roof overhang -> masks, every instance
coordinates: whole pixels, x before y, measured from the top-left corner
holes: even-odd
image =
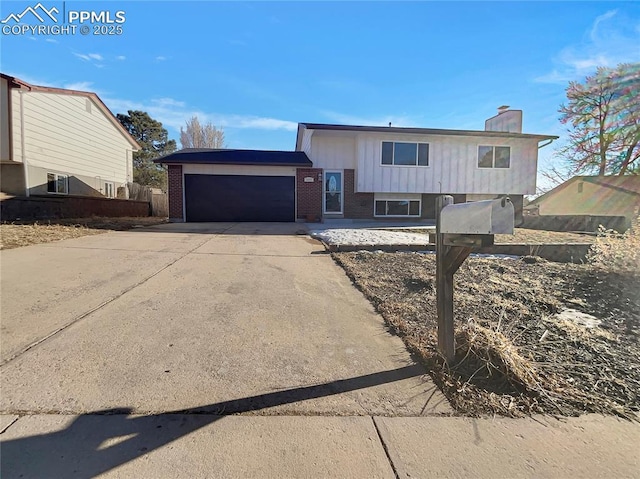
[[[458,136],[472,136],[502,138],[534,139],[538,141],[553,140],[560,138],[558,136],[550,135],[516,133],[480,130],[465,130],[443,129],[404,127],[369,126],[349,125],[321,124],[317,123],[299,123],[296,144],[298,150],[301,146],[303,130],[334,131],[347,131],[369,133],[367,132],[384,133],[416,134],[425,135]]]

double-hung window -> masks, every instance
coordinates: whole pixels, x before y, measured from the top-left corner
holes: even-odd
[[[381,165],[408,166],[429,166],[429,143],[396,142],[383,141],[382,146]]]
[[[47,173],[47,193],[68,194],[68,176],[66,175],[54,173]]]
[[[488,146],[480,145],[478,148],[478,168],[510,168],[510,146]]]

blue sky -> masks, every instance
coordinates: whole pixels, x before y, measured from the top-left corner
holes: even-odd
[[[193,114],[224,129],[228,148],[294,149],[296,123],[303,122],[409,126],[440,128],[483,129],[485,119],[495,114],[498,106],[505,104],[524,111],[524,132],[565,135],[557,114],[568,80],[581,80],[598,66],[614,66],[619,62],[640,61],[640,2],[237,2],[117,1],[68,2],[42,0],[43,7],[65,11],[125,12],[121,35],[2,35],[0,71],[33,83],[97,92],[115,114],[131,109],[143,109],[164,124],[172,138],[179,139],[179,128]],[[1,19],[38,3],[3,1],[0,7]],[[541,170],[554,163],[553,146],[541,151]]]

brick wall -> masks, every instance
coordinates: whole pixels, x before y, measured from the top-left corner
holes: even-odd
[[[344,217],[350,219],[374,219],[374,193],[355,193],[355,170],[347,168],[344,172]]]
[[[318,221],[322,218],[322,169],[314,168],[299,168],[296,170],[297,204],[297,219],[307,219],[308,216],[313,217]],[[315,180],[312,182],[305,182],[304,177],[311,177]]]
[[[168,185],[169,219],[173,221],[184,221],[183,216],[183,192],[182,169],[182,165],[168,165]]]

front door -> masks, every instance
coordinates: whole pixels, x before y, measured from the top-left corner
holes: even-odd
[[[344,199],[343,192],[343,171],[324,171],[324,214],[343,214],[343,203]]]

